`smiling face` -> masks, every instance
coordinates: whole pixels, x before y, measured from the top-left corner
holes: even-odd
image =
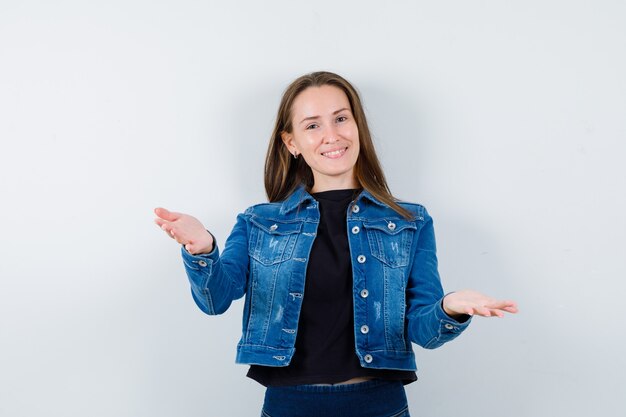
[[[309,87],[302,91],[294,100],[291,111],[292,132],[282,132],[281,138],[291,153],[300,155],[311,169],[314,177],[314,185],[311,191],[316,192],[336,189],[357,188],[358,184],[354,176],[354,167],[359,154],[359,133],[347,95],[339,88],[328,84],[317,87]]]

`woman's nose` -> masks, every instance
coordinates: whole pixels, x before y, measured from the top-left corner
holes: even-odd
[[[332,125],[326,129],[325,133],[323,138],[325,143],[333,143],[337,141],[338,139],[338,135],[337,128]]]

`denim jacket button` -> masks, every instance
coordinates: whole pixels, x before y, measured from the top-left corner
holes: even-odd
[[[369,294],[369,291],[366,289],[362,289],[360,293],[360,294],[362,298],[367,298]]]
[[[201,261],[198,261],[199,266],[204,267],[208,266],[207,265],[207,263],[203,260],[199,260]]]
[[[389,230],[394,231],[396,227],[395,223],[391,222],[389,222],[387,226]]]
[[[353,234],[358,234],[360,230],[361,229],[357,226],[354,226],[351,230]]]
[[[361,326],[361,329],[360,329],[363,334],[367,334],[369,331],[369,327],[366,325]]]
[[[364,361],[367,363],[371,363],[373,360],[373,359],[372,355],[368,354],[367,353],[364,357]]]
[[[443,326],[447,329],[450,330],[454,329],[454,326],[452,324],[448,323],[447,323]]]
[[[274,225],[271,225],[269,229],[271,230],[269,231],[275,231],[278,227],[278,225],[276,224],[272,224]]]
[[[357,257],[357,261],[360,263],[364,263],[366,261],[366,257],[364,255],[360,255]]]
[[[358,205],[354,204],[356,205],[353,205],[352,210],[353,213],[358,213],[360,209]]]

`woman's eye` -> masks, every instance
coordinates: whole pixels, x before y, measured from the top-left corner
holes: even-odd
[[[310,130],[315,128],[319,125],[315,124],[310,124],[312,125],[309,125],[305,128],[308,130]]]
[[[337,119],[338,122],[342,122],[347,120],[347,117],[343,116],[339,116]]]

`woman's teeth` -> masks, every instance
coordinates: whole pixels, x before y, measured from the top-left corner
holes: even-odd
[[[323,156],[330,157],[338,156],[344,153],[346,149],[347,148],[345,148],[330,152],[322,153]]]

